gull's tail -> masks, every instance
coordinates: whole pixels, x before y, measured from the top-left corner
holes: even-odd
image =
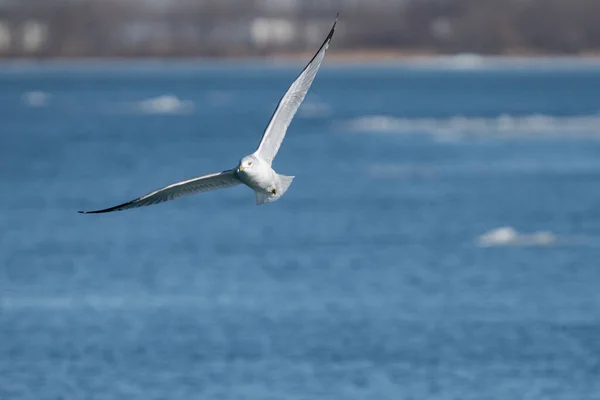
[[[294,176],[287,176],[279,174],[278,175],[278,181],[279,179],[277,190],[277,195],[280,197],[286,192],[291,185],[294,178]]]
[[[279,174],[277,176],[278,181],[275,194],[267,194],[260,192],[256,192],[256,204],[259,205],[275,201],[281,197],[287,191],[291,184],[295,176],[287,176]]]

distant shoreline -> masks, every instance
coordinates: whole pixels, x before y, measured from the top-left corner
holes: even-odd
[[[529,52],[516,52],[492,55],[471,53],[465,52],[466,53],[447,54],[424,51],[416,51],[410,52],[406,51],[378,50],[355,50],[353,51],[330,51],[327,55],[328,59],[335,61],[351,62],[354,61],[362,62],[371,61],[414,61],[444,59],[473,57],[490,60],[518,60],[523,59],[532,60],[555,59],[553,60],[570,59],[595,60],[600,61],[600,52],[594,53],[584,53],[575,55],[561,54],[548,54]],[[310,51],[302,52],[280,53],[266,58],[281,59],[293,59],[310,57],[313,55]]]
[[[550,62],[583,63],[593,65],[600,64],[600,53],[589,53],[576,55],[521,53],[494,55],[485,55],[468,53],[458,54],[444,54],[429,52],[377,51],[330,51],[327,55],[327,63],[335,65],[402,64],[420,64],[433,65],[437,63],[449,63],[466,66],[484,64],[504,64],[508,65],[525,63],[532,64]],[[164,57],[57,57],[0,57],[0,66],[14,64],[79,64],[83,65],[133,63],[147,64],[156,63],[229,63],[235,61],[253,63],[297,64],[306,62],[313,54],[307,51],[301,52],[280,53],[262,56],[237,56],[233,55],[220,57],[178,57],[174,56]]]

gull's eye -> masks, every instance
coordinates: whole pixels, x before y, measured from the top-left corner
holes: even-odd
[[[253,164],[250,160],[250,162],[248,162],[248,166],[251,166]]]

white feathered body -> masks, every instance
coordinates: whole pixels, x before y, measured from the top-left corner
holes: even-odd
[[[255,191],[257,204],[262,204],[274,201],[281,197],[287,190],[291,184],[294,177],[290,176],[280,175],[265,161],[254,155],[248,156],[252,161],[252,166],[240,171],[238,170],[237,175],[240,180]]]
[[[269,195],[271,191],[277,187],[277,174],[270,165],[254,156],[254,161],[251,167],[242,171],[238,171],[238,177],[242,182],[257,192],[262,192]]]

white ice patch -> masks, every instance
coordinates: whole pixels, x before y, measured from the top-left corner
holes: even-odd
[[[301,117],[306,118],[321,118],[328,117],[331,113],[331,107],[327,104],[323,102],[311,101],[313,102],[305,102],[300,108],[298,113]]]
[[[31,91],[22,94],[22,100],[24,104],[30,107],[43,107],[47,105],[50,98],[50,94],[40,91]]]
[[[164,95],[144,100],[138,103],[135,108],[143,113],[150,114],[188,114],[194,111],[194,104],[192,101],[182,100],[173,95]]]
[[[564,117],[541,115],[516,116],[506,115],[491,118],[467,117],[458,116],[447,118],[399,118],[380,115],[359,117],[342,124],[342,130],[353,133],[410,134],[421,134],[430,135],[437,139],[448,140],[472,137],[515,138],[581,137],[586,138],[600,138],[600,114]]]
[[[477,242],[480,247],[507,246],[549,246],[553,245],[557,242],[557,238],[553,233],[545,231],[541,231],[528,234],[526,233],[521,233],[510,227],[500,227],[484,234],[477,238]]]

